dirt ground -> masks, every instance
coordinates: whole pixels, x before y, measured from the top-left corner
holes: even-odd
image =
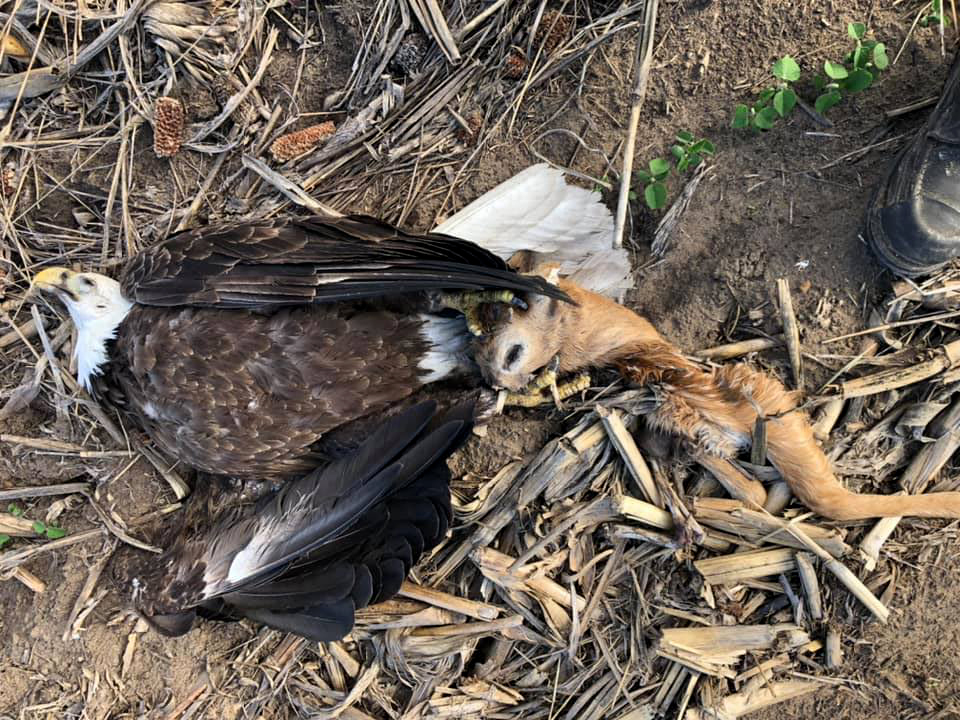
[[[661,2],[656,51],[637,141],[637,166],[666,153],[676,131],[687,130],[713,141],[719,151],[674,234],[665,258],[652,265],[648,246],[658,216],[633,204],[631,248],[638,273],[629,301],[688,351],[778,328],[774,280],[790,278],[807,351],[820,352],[818,341],[863,327],[866,309],[888,292],[890,279],[874,261],[860,236],[863,208],[896,150],[925,117],[923,110],[888,122],[883,112],[938,94],[947,68],[935,30],[918,28],[907,38],[918,4],[860,0],[799,0],[787,4],[752,0]],[[138,633],[128,609],[128,570],[140,551],[99,540],[40,555],[25,566],[48,586],[38,595],[11,579],[0,584],[0,717],[165,717],[207,673],[221,680],[240,647],[257,639],[251,627],[204,624],[188,636],[173,640]],[[960,718],[960,622],[954,616],[960,588],[955,526],[933,522],[902,523],[884,563],[898,571],[891,623],[879,627],[854,605],[835,621],[845,629],[846,662],[816,696],[777,707],[762,718]],[[522,106],[512,133],[502,128],[443,208],[428,187],[404,221],[421,230],[518,171],[543,157],[601,179],[617,168],[629,112],[635,39],[620,37],[603,46],[587,66],[576,62],[551,81],[550,89]],[[846,23],[867,21],[872,33],[900,57],[875,86],[830,111],[833,128],[819,127],[800,109],[767,133],[730,129],[733,105],[753,98],[774,59],[791,53],[807,72],[847,49]],[[98,480],[97,502],[105,512],[126,521],[172,501],[173,495],[149,465],[124,458],[81,458],[38,453],[0,444],[0,489],[85,479]],[[341,86],[360,40],[358,32],[369,6],[346,4],[323,7],[319,14],[326,36],[307,65],[296,101],[302,113],[320,112],[324,96]],[[513,412],[497,420],[488,439],[474,439],[460,460],[477,477],[490,477],[504,461],[534,451],[559,425],[558,418]],[[142,141],[132,161],[138,198],[162,212],[184,194]],[[0,432],[12,435],[84,438],[85,426],[62,427],[45,391],[29,411],[0,423]],[[51,518],[73,534],[95,526],[98,518],[87,501],[68,507],[43,499],[21,503],[31,519]],[[408,178],[400,176],[373,181],[352,209],[398,219]],[[92,597],[97,601],[76,638],[69,635],[68,620],[74,602],[92,569],[112,552]],[[252,708],[232,707],[234,717],[294,717],[297,713],[278,695]],[[71,223],[72,201],[52,194],[36,211],[53,222]],[[78,182],[107,188],[112,170],[109,148]],[[200,179],[213,160],[184,152],[173,161],[186,176]],[[809,361],[808,389],[815,389],[843,360]],[[11,359],[2,364],[5,388],[19,384],[24,366]],[[39,150],[37,162],[56,175],[65,155]],[[200,219],[228,215],[225,196],[204,207]],[[158,536],[158,522],[130,531],[150,543]],[[761,361],[780,372],[787,366],[784,354],[771,352]],[[278,60],[263,87],[279,82],[290,69]],[[203,113],[204,94],[188,87],[179,89]],[[542,134],[561,127],[579,135],[582,146],[565,133]],[[682,187],[675,179],[670,182],[671,199]],[[801,84],[801,95],[811,99],[814,90]],[[457,487],[471,493],[475,478]]]

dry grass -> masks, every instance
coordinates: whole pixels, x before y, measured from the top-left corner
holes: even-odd
[[[548,442],[531,460],[509,464],[479,487],[465,479],[455,487],[460,525],[420,568],[397,599],[359,613],[356,631],[342,643],[319,645],[264,629],[211,664],[190,692],[149,711],[154,718],[300,716],[316,718],[455,717],[640,720],[654,717],[727,718],[819,689],[837,651],[834,627],[851,617],[867,623],[869,614],[825,571],[838,558],[881,608],[892,595],[896,576],[874,567],[895,522],[847,528],[817,523],[795,507],[768,515],[722,499],[715,477],[682,454],[667,457],[625,444],[621,428],[636,430],[656,398],[615,387],[594,392],[569,414],[566,433]],[[521,108],[558,72],[589,59],[617,33],[640,33],[645,3],[562,3],[566,21],[543,31],[545,2],[467,2],[445,15],[434,0],[377,3],[365,18],[362,42],[344,85],[326,98],[323,114],[338,117],[333,137],[284,164],[271,164],[269,149],[276,138],[324,119],[302,116],[295,103],[268,101],[262,81],[283,40],[298,48],[287,95],[295,98],[313,35],[302,14],[280,6],[241,2],[59,3],[13,0],[0,5],[5,34],[14,38],[0,78],[3,233],[0,260],[5,271],[1,376],[11,382],[0,416],[8,419],[42,396],[57,412],[44,437],[2,436],[0,441],[31,452],[90,460],[146,457],[179,498],[187,491],[182,479],[84,397],[69,368],[70,327],[53,307],[32,314],[23,297],[30,275],[50,261],[108,270],[143,246],[199,218],[232,220],[294,211],[350,208],[373,180],[400,175],[408,189],[383,208],[382,216],[403,224],[417,201],[438,200],[437,217],[451,210],[453,193],[499,128],[514,126]],[[960,272],[949,271],[919,288],[904,287],[857,356],[818,356],[839,371],[822,396],[834,399],[854,376],[939,358],[931,373],[897,386],[859,379],[877,392],[846,393],[817,425],[842,476],[867,485],[901,484],[908,492],[955,489],[939,472],[956,448],[958,374],[949,355],[929,351],[955,341]],[[23,567],[25,561],[77,545],[110,538],[73,605],[67,632],[77,631],[103,596],[97,585],[106,561],[119,542],[147,550],[136,529],[179,506],[173,503],[125,520],[102,508],[87,482],[0,492],[3,502],[47,494],[92,504],[100,526],[0,556],[0,572],[38,592],[46,591]],[[134,177],[134,153],[151,143],[156,101],[194,83],[208,88],[218,108],[205,119],[187,118],[181,152],[192,153],[186,166],[157,161],[155,174],[173,173],[171,197],[147,193],[154,179]],[[741,352],[777,349],[778,339],[703,354],[729,360]],[[143,627],[132,627],[118,683],[136,652]],[[742,465],[749,478],[777,483],[773,468]],[[515,57],[515,82],[489,83]],[[798,380],[801,347],[792,331],[787,338]],[[403,64],[403,83],[383,75],[393,62]],[[64,218],[56,197],[68,193],[73,216]],[[76,696],[44,710],[62,717]],[[952,536],[941,531],[930,542],[944,544]],[[921,449],[904,439],[933,439]]]

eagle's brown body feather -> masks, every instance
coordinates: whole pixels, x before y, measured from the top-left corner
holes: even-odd
[[[206,227],[178,233],[133,257],[122,269],[118,290],[129,309],[116,327],[107,354],[90,383],[100,396],[126,412],[170,458],[205,472],[238,476],[288,475],[317,467],[309,447],[331,429],[378,411],[412,394],[424,384],[470,366],[465,353],[470,339],[465,324],[442,306],[443,293],[454,291],[501,290],[566,297],[551,284],[514,273],[500,258],[470,242],[441,235],[408,233],[371,218],[359,217],[282,219],[239,225]],[[90,288],[109,279],[89,278]],[[69,283],[69,271],[62,272],[62,283]]]
[[[424,373],[417,363],[427,349],[418,331],[422,324],[415,315],[369,310],[350,302],[279,309],[269,314],[210,309],[135,307],[121,326],[110,355],[112,371],[103,377],[99,390],[136,414],[138,423],[165,452],[189,466],[211,473],[266,476],[301,472],[316,467],[317,460],[308,455],[309,447],[328,431],[354,419],[379,411],[419,389]]]

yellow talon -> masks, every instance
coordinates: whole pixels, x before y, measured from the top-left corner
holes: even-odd
[[[546,395],[540,392],[546,384],[535,390],[529,390],[519,393],[507,393],[504,405],[522,407],[537,407],[552,401],[559,407],[562,401],[588,389],[591,383],[590,375],[585,373],[575,377],[569,381],[559,385],[553,384],[551,388],[551,395]],[[539,382],[539,378],[533,382]]]
[[[441,303],[444,307],[456,310],[464,314],[469,332],[475,336],[482,336],[488,331],[484,326],[480,318],[479,310],[482,305],[487,304],[500,303],[522,308],[526,308],[526,303],[509,290],[500,290],[471,291],[456,293],[442,293],[441,298]]]

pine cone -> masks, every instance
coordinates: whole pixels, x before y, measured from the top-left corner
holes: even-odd
[[[154,151],[157,157],[172,157],[178,153],[182,142],[185,124],[185,114],[183,106],[180,101],[170,97],[162,97],[157,100],[154,110]]]
[[[527,69],[527,59],[518,51],[512,51],[506,59],[504,69],[504,74],[508,79],[515,80],[522,79]]]
[[[534,37],[534,45],[539,46],[542,42],[544,55],[549,55],[567,39],[573,26],[573,19],[569,16],[556,11],[547,11],[542,17]]]
[[[11,166],[7,166],[0,173],[0,197],[7,199],[12,198],[16,191],[17,183],[17,174],[15,168]]]
[[[461,143],[468,144],[476,143],[475,142],[483,123],[483,115],[478,111],[474,111],[466,117],[467,128],[458,125],[454,135]]]
[[[284,162],[300,156],[318,146],[320,142],[331,136],[335,130],[334,123],[330,121],[326,122],[283,135],[278,138],[272,143],[270,151],[276,162]]]

